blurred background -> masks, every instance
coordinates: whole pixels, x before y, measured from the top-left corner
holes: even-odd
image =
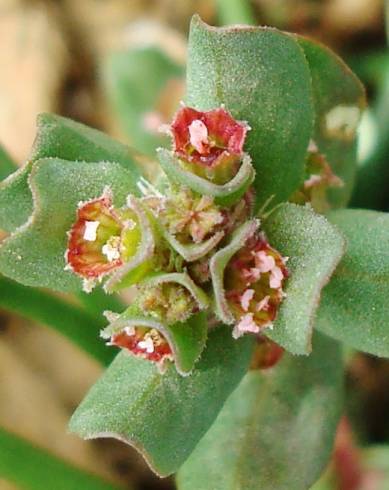
[[[247,21],[308,35],[327,44],[347,61],[366,86],[370,107],[362,122],[359,152],[360,176],[353,200],[353,205],[389,210],[389,56],[385,31],[385,7],[382,0],[254,0],[250,2],[195,0],[0,0],[0,178],[5,177],[14,162],[20,166],[27,160],[34,137],[36,115],[41,112],[55,112],[100,129],[145,154],[149,160],[162,139],[156,128],[169,120],[184,92],[184,71],[188,28],[191,15],[197,13],[210,24],[219,25]],[[67,433],[67,420],[89,387],[101,374],[101,367],[52,327],[52,320],[39,314],[32,303],[21,312],[9,298],[15,286],[1,277],[0,284],[0,427],[18,435],[70,463],[97,474],[123,488],[138,490],[175,488],[173,480],[160,480],[152,475],[136,452],[112,440],[85,442]],[[347,381],[347,417],[341,427],[333,462],[327,474],[326,488],[345,490],[361,489],[382,490],[389,489],[389,362],[350,351]],[[27,288],[14,290],[29,302],[45,301],[46,292],[32,300]],[[0,471],[0,490],[15,490],[21,488],[3,478]],[[352,464],[348,473],[339,468],[339,457],[346,454]],[[76,307],[91,308],[83,297],[73,301]],[[373,452],[376,444],[387,444],[387,451]],[[56,488],[42,483],[41,489]],[[365,191],[372,187],[377,190],[372,194]]]

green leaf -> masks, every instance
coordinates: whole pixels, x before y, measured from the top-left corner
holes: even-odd
[[[91,314],[79,307],[61,298],[40,290],[21,285],[0,275],[0,307],[18,314],[26,318],[46,325],[54,329],[69,339],[103,365],[107,365],[112,361],[114,354],[112,350],[107,348],[99,337],[99,331],[105,324],[103,317],[99,317]]]
[[[313,138],[320,152],[324,154],[334,173],[343,180],[344,186],[329,190],[329,199],[331,204],[336,207],[342,207],[346,205],[351,197],[356,171],[356,151],[357,143],[356,132],[362,112],[366,105],[364,88],[359,80],[342,60],[326,47],[318,43],[302,37],[297,37],[298,42],[303,49],[307,59],[311,73],[315,113],[316,113]]]
[[[3,146],[1,144],[0,147],[0,179],[4,179],[10,174],[15,171],[18,167],[5,150]]]
[[[189,41],[187,76],[187,104],[202,110],[209,110],[224,104],[236,119],[247,121],[252,128],[248,135],[245,148],[252,158],[256,173],[255,185],[259,204],[263,204],[270,196],[275,195],[275,203],[287,199],[302,183],[304,176],[304,162],[313,124],[313,114],[310,73],[304,54],[294,37],[273,29],[254,27],[215,28],[207,26],[196,15],[192,20]]]
[[[61,490],[119,490],[119,486],[106,482],[97,476],[75,467],[44,450],[21,438],[5,430],[0,428],[0,476],[13,483],[24,490],[42,490],[42,488]]]
[[[178,473],[178,490],[241,490],[307,489],[319,477],[331,454],[335,432],[342,408],[342,359],[340,347],[333,341],[321,335],[315,335],[314,353],[308,358],[298,358],[288,355],[274,368],[268,371],[250,371],[230,397],[215,422]]]
[[[70,430],[87,439],[102,437],[114,437],[133,446],[142,453],[153,470],[161,476],[166,476],[174,472],[182,465],[216,417],[226,399],[240,381],[247,369],[252,351],[252,339],[247,337],[234,342],[229,327],[219,327],[210,332],[207,347],[195,369],[190,377],[182,377],[176,371],[174,366],[170,366],[165,374],[161,375],[152,363],[121,352],[103,376],[91,390],[71,419]]]
[[[112,139],[103,133],[71,120],[52,114],[40,114],[37,120],[37,134],[29,161],[24,167],[18,170],[5,181],[0,182],[0,229],[7,231],[12,231],[26,222],[33,211],[33,203],[31,191],[28,185],[28,179],[34,162],[40,159],[48,157],[74,161],[94,162],[107,161],[116,162],[123,166],[132,176],[132,181],[128,183],[128,191],[138,196],[139,192],[135,184],[141,174],[137,166],[133,150]]]
[[[44,287],[65,291],[81,290],[81,280],[70,271],[64,271],[65,263],[64,254],[67,247],[67,234],[76,218],[78,202],[100,197],[106,185],[113,190],[114,205],[123,205],[133,185],[133,175],[118,163],[110,162],[89,163],[85,162],[75,162],[46,158],[36,162],[30,176],[30,184],[34,197],[35,207],[33,215],[26,225],[20,228],[12,235],[3,241],[0,247],[0,272],[24,285]]]
[[[324,217],[317,214],[308,206],[300,206],[292,204],[284,204],[275,210],[263,224],[264,229],[271,245],[277,249],[283,256],[290,257],[287,265],[290,275],[286,283],[285,291],[287,296],[282,303],[273,330],[266,330],[266,335],[294,354],[308,354],[311,350],[311,339],[314,316],[319,302],[322,288],[328,281],[344,251],[344,239],[337,229],[328,222]]]
[[[147,315],[139,311],[137,307],[131,306],[103,331],[102,336],[109,338],[113,335],[122,331],[128,327],[148,327],[161,332],[169,344],[173,353],[177,371],[184,377],[190,374],[204,349],[207,338],[208,326],[206,316],[203,312],[193,315],[187,320],[183,322],[177,322],[171,325],[167,325],[150,315]]]
[[[109,57],[103,67],[103,79],[108,99],[119,122],[128,136],[131,143],[138,150],[154,157],[156,148],[167,143],[169,139],[157,130],[153,131],[147,130],[145,124],[147,116],[166,117],[162,122],[167,123],[172,114],[161,114],[177,89],[173,85],[169,90],[169,83],[175,80],[183,78],[184,69],[176,63],[159,49],[155,47],[146,47],[115,53]],[[171,113],[175,110],[172,102]]]
[[[330,221],[340,228],[347,238],[348,245],[346,253],[329,284],[323,291],[323,295],[315,326],[325,333],[348,344],[355,348],[378,356],[389,357],[389,339],[388,320],[389,316],[388,303],[389,281],[389,214],[373,211],[348,209],[331,212],[329,216]]]
[[[33,206],[31,192],[28,185],[28,177],[32,166],[29,162],[27,165],[19,169],[10,175],[4,180],[0,182],[0,229],[10,232],[25,223],[32,212]]]

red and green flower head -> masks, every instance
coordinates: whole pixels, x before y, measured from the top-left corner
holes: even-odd
[[[217,315],[222,322],[234,325],[233,334],[234,338],[238,338],[246,333],[259,334],[264,328],[271,328],[278,312],[279,307],[285,295],[283,291],[284,283],[288,276],[285,258],[269,244],[264,234],[258,231],[260,224],[259,220],[251,220],[240,227],[234,234],[229,244],[215,254],[210,261],[210,269],[213,285]]]
[[[66,258],[69,265],[74,272],[84,278],[89,278],[93,279],[98,278],[118,267],[122,264],[121,251],[121,237],[123,228],[123,224],[121,218],[112,206],[112,199],[109,192],[105,192],[101,197],[84,203],[80,203],[77,213],[77,219],[69,233],[68,248],[66,254]]]
[[[173,139],[174,152],[177,156],[185,161],[195,163],[208,168],[213,168],[227,161],[240,161],[243,154],[243,147],[245,140],[246,134],[249,129],[248,125],[244,122],[236,121],[223,107],[206,112],[201,112],[189,107],[182,107],[177,113],[171,125],[171,132]]]
[[[110,339],[109,344],[127,350],[137,357],[141,357],[157,364],[163,369],[166,361],[173,361],[173,353],[171,348],[165,337],[157,329],[140,326],[139,327],[131,326],[114,335]]]
[[[65,256],[68,268],[84,279],[84,288],[87,292],[94,286],[97,281],[101,281],[106,275],[113,273],[136,255],[142,238],[142,231],[137,213],[129,207],[118,209],[114,208],[110,191],[106,189],[101,197],[79,204],[76,221],[69,232],[68,247]]]
[[[243,248],[233,256],[226,268],[225,277],[226,296],[232,311],[237,321],[232,335],[237,338],[247,332],[256,333],[266,327],[271,327],[277,315],[279,306],[284,296],[283,289],[284,282],[288,275],[286,260],[273,248],[269,244],[262,233],[249,239]]]

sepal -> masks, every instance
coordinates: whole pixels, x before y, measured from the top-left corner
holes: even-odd
[[[150,314],[146,314],[137,307],[131,306],[102,331],[102,337],[108,339],[111,345],[120,347],[134,355],[156,363],[161,372],[165,371],[170,361],[174,361],[178,373],[184,376],[189,375],[200,356],[205,346],[207,337],[207,324],[205,314],[201,311],[185,321],[169,325],[159,320]]]
[[[175,157],[174,153],[160,147],[157,152],[160,163],[164,171],[170,180],[179,185],[188,187],[199,194],[213,197],[217,204],[229,206],[238,201],[246,192],[254,180],[255,172],[248,155],[244,154],[241,164],[236,174],[231,180],[224,184],[216,184],[208,180],[193,173],[180,164],[180,160]]]

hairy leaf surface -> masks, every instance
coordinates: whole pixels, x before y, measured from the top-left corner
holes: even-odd
[[[294,37],[274,29],[244,26],[225,28],[215,28],[207,26],[196,15],[192,20],[189,42],[187,77],[187,103],[201,110],[210,110],[224,104],[236,119],[247,121],[251,127],[245,148],[252,158],[256,173],[255,185],[259,203],[265,202],[270,196],[275,195],[275,202],[287,199],[302,183],[304,175],[304,161],[312,129],[314,115],[313,110],[311,84],[309,69],[303,52]]]
[[[349,209],[330,212],[329,219],[342,230],[347,239],[348,246],[345,255],[330,282],[324,289],[321,303],[316,324],[317,328],[337,339],[342,341],[355,348],[378,356],[389,357],[389,310],[388,306],[389,286],[389,214],[374,211]]]
[[[140,175],[140,171],[137,166],[133,150],[118,142],[101,132],[66,118],[51,114],[40,114],[37,121],[37,133],[31,155],[26,165],[18,170],[4,181],[0,183],[0,229],[7,231],[12,231],[26,222],[33,211],[33,199],[28,183],[28,178],[34,163],[38,160],[44,158],[57,158],[66,161],[94,162],[107,161],[116,162],[123,166],[132,176],[132,180],[128,182],[128,191],[137,195],[139,192],[136,186],[136,182]]]
[[[64,256],[67,246],[67,234],[76,218],[78,202],[100,197],[106,185],[112,189],[115,205],[123,205],[133,183],[133,174],[117,163],[109,162],[75,162],[46,158],[36,162],[30,176],[30,184],[34,196],[35,208],[31,219],[0,245],[0,272],[9,277],[26,285],[44,287],[65,291],[79,290],[82,282],[74,273],[64,270],[65,264]]]
[[[288,355],[275,367],[268,371],[250,371],[230,397],[215,422],[178,473],[178,490],[242,490],[307,489],[319,477],[331,454],[335,432],[342,408],[342,359],[340,347],[332,340],[317,334],[314,339],[314,353],[308,358],[298,358]]]
[[[263,224],[270,243],[284,256],[289,257],[287,264],[290,276],[287,280],[285,289],[286,297],[282,303],[273,330],[267,329],[266,334],[289,351],[295,354],[308,354],[311,350],[311,340],[314,315],[319,303],[322,288],[326,284],[344,252],[344,239],[337,229],[322,216],[317,214],[308,206],[300,206],[292,204],[284,204],[274,211]]]
[[[206,349],[191,376],[183,377],[178,374],[174,366],[170,366],[165,374],[161,375],[152,363],[132,356],[124,352],[119,355],[103,376],[92,389],[74,414],[70,424],[70,429],[87,439],[102,437],[114,437],[133,446],[142,453],[153,470],[161,476],[166,476],[178,470],[215,419],[226,399],[237,385],[246,372],[252,352],[252,339],[247,337],[238,341],[232,339],[230,327],[219,327],[210,333]]]

